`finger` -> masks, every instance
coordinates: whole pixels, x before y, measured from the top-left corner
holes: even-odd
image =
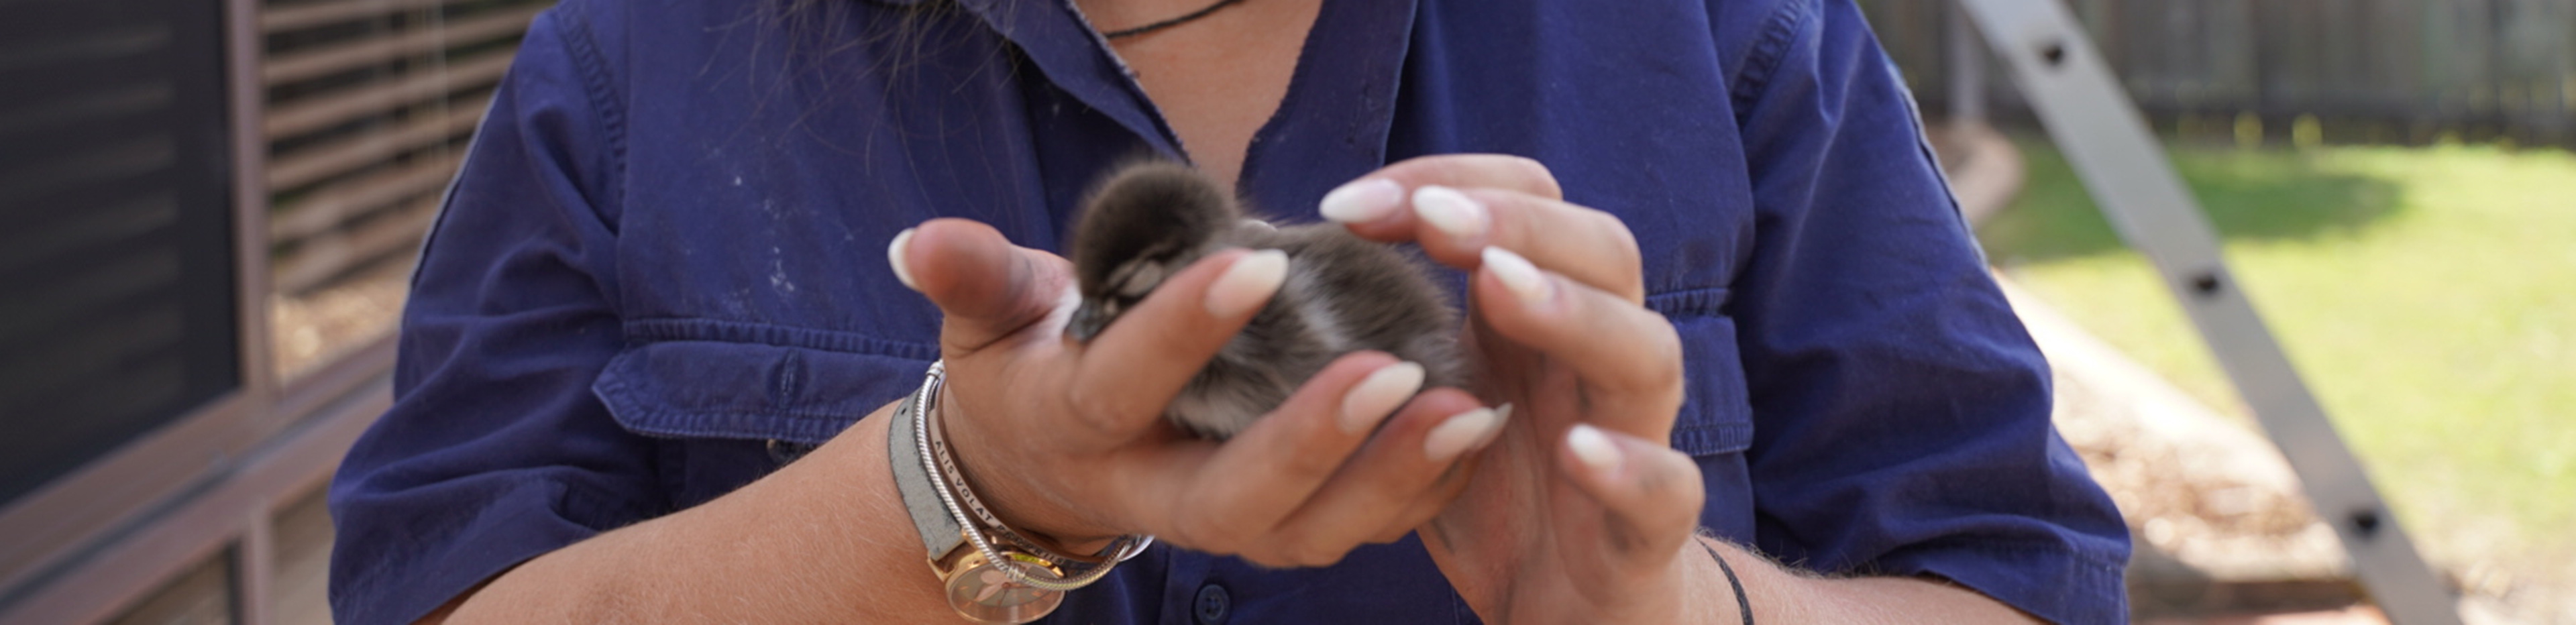
[[[1175,529],[1190,547],[1221,553],[1241,553],[1274,528],[1336,472],[1375,428],[1416,393],[1425,378],[1422,367],[1379,352],[1360,352],[1344,356],[1317,373],[1274,410],[1218,448],[1204,465],[1189,473],[1176,508]]]
[[[1093,426],[1111,434],[1132,433],[1150,426],[1177,394],[1274,294],[1285,278],[1289,260],[1279,251],[1228,250],[1205,257],[1169,278],[1086,345],[1075,368],[1066,409]]]
[[[1491,245],[1511,249],[1538,264],[1598,288],[1642,303],[1643,292],[1639,251],[1633,232],[1612,214],[1549,197],[1510,189],[1433,185],[1414,187],[1402,198],[1410,216],[1351,225],[1354,232],[1379,241],[1417,241],[1428,256],[1443,264],[1471,270],[1480,265],[1480,250]]]
[[[1655,312],[1595,288],[1539,269],[1509,250],[1488,247],[1483,267],[1471,281],[1471,294],[1487,326],[1506,339],[1542,353],[1569,367],[1585,388],[1586,413],[1593,422],[1637,436],[1665,439],[1683,399],[1682,345],[1670,321]]]
[[[1690,457],[1661,443],[1579,423],[1568,430],[1558,450],[1560,465],[1577,488],[1601,504],[1606,513],[1601,520],[1602,551],[1618,559],[1653,563],[1669,557],[1694,533],[1705,497],[1701,473]]]
[[[1395,163],[1327,193],[1317,208],[1326,219],[1347,224],[1361,236],[1383,240],[1410,240],[1415,217],[1408,211],[1401,211],[1411,190],[1424,186],[1441,186],[1508,189],[1542,197],[1561,198],[1563,193],[1552,173],[1534,159],[1502,154],[1453,154],[1418,157]]]
[[[889,245],[889,263],[899,278],[928,298],[944,312],[941,334],[942,348],[951,355],[983,348],[1048,316],[1058,307],[1062,295],[1070,283],[1069,265],[1050,253],[1014,246],[1000,232],[984,224],[964,219],[944,218],[931,221],[897,235]]]
[[[1644,302],[1639,246],[1626,224],[1608,213],[1550,198],[1497,189],[1422,187],[1412,195],[1413,212],[1426,217],[1415,238],[1432,260],[1470,271],[1482,265],[1482,251],[1488,247],[1506,248],[1543,267],[1636,304]]]
[[[1292,566],[1327,567],[1361,544],[1393,540],[1377,538],[1389,528],[1409,529],[1432,518],[1464,482],[1443,485],[1443,480],[1465,455],[1492,443],[1509,416],[1509,409],[1485,408],[1463,390],[1445,388],[1425,391],[1388,421],[1387,425],[1277,527],[1274,558]]]

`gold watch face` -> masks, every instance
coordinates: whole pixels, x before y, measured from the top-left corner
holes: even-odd
[[[1039,589],[1015,583],[997,566],[1012,566],[1034,577],[1053,578],[1056,574],[1043,564],[1017,560],[995,563],[986,559],[979,553],[969,553],[958,562],[958,572],[946,581],[946,592],[949,605],[967,619],[987,623],[1024,623],[1036,620],[1054,611],[1062,602],[1064,593]],[[1007,558],[1021,555],[1006,553]]]

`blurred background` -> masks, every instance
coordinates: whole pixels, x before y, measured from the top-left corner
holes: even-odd
[[[19,0],[0,5],[0,215],[15,227],[0,229],[0,623],[328,623],[322,584],[331,532],[320,494],[338,455],[385,405],[393,329],[412,255],[521,31],[548,2],[523,0]],[[2576,407],[2576,60],[2576,0],[2062,0],[2075,10],[2219,230],[2236,274],[2471,623],[2576,623]],[[2118,499],[2141,547],[2129,579],[2139,621],[2169,623],[2381,623],[2341,551],[2149,265],[2113,232],[2005,71],[1942,0],[1859,0],[1923,105],[1930,137],[1999,275],[2056,368],[2060,427]]]
[[[2235,275],[2425,556],[2455,593],[2468,623],[2576,623],[2576,156],[2576,3],[2565,0],[2060,0],[2075,13],[2220,233]],[[2140,547],[2129,575],[2135,612],[2143,621],[2270,613],[2269,622],[2384,623],[2366,604],[2335,534],[2308,507],[2295,481],[2146,258],[2123,243],[1985,42],[1963,28],[1951,3],[1928,0],[1860,0],[1923,105],[1932,137],[1981,242],[2057,372],[2060,427],[2118,499]]]

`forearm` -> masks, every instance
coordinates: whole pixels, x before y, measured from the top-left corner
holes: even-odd
[[[1975,591],[1937,580],[1908,577],[1820,578],[1783,567],[1764,557],[1731,544],[1702,537],[1694,540],[1715,547],[1737,575],[1757,622],[1763,625],[1785,625],[1825,623],[1858,625],[1944,623],[2039,623],[2031,616]],[[1695,543],[1678,558],[1689,571],[1683,575],[1691,590],[1684,622],[1733,625],[1740,620],[1735,595],[1718,563]]]
[[[937,622],[953,620],[890,476],[885,444],[888,407],[864,420],[835,440],[769,476],[703,505],[591,538],[524,563],[457,602],[446,623],[867,622]]]

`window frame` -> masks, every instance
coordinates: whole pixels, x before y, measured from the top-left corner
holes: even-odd
[[[273,565],[272,517],[277,510],[323,488],[342,454],[389,404],[395,340],[391,333],[376,337],[307,375],[283,382],[273,365],[269,202],[265,160],[262,1],[223,0],[222,34],[228,114],[239,382],[234,389],[0,508],[0,577],[0,624],[93,622],[112,618],[174,577],[212,558],[230,558],[235,622],[268,623]]]

